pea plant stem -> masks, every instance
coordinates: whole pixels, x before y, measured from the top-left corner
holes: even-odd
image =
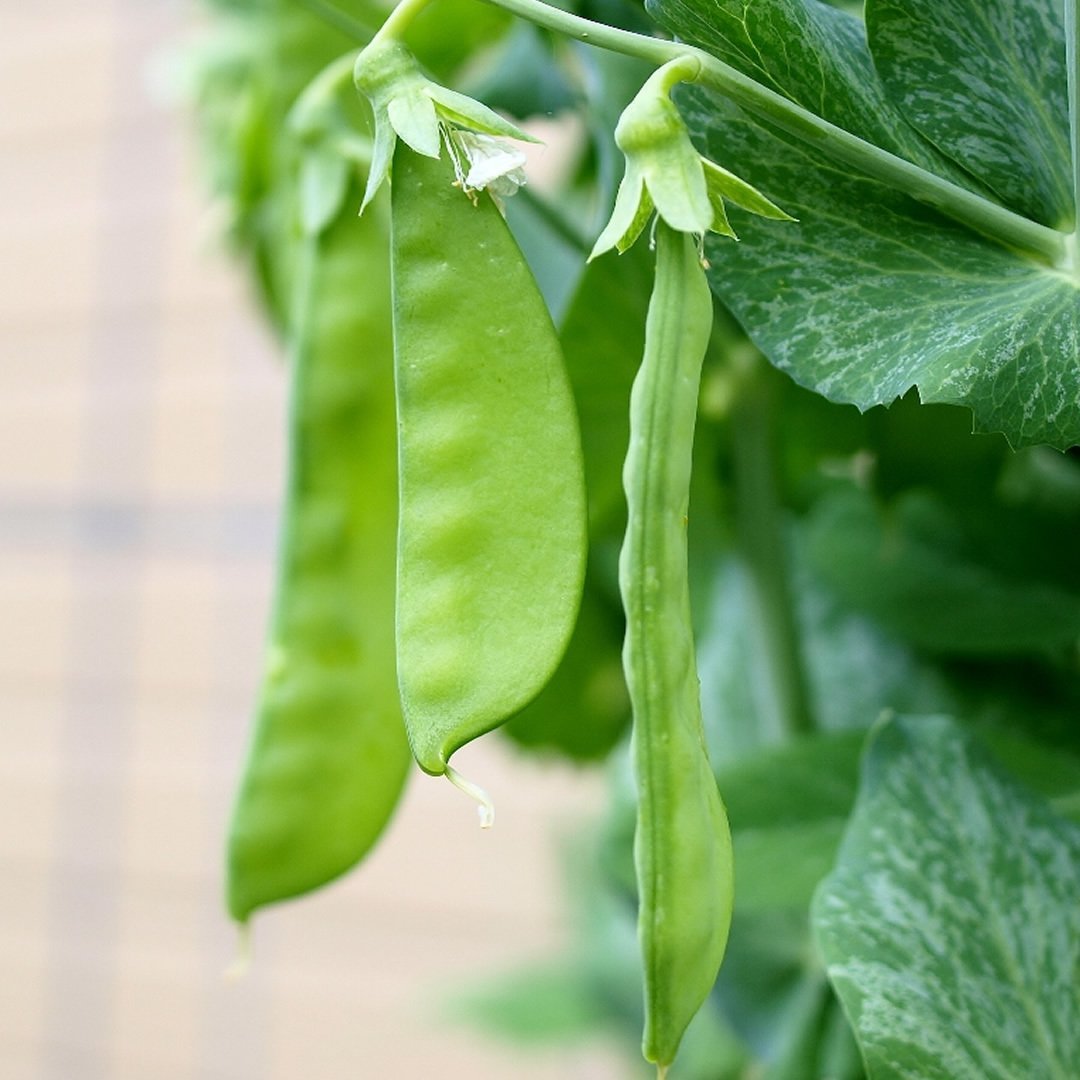
[[[1067,240],[1074,273],[1080,272],[1080,246],[1077,241],[1080,234],[1080,29],[1077,22],[1077,0],[1064,0],[1064,24],[1066,51],[1067,81],[1074,212],[1073,231]]]
[[[430,0],[401,0],[392,11],[374,37],[373,41],[383,41],[401,37],[414,18],[429,4]]]
[[[813,732],[815,724],[809,700],[790,585],[783,518],[776,492],[773,417],[774,406],[771,383],[756,357],[754,367],[744,378],[732,417],[737,543],[749,579],[755,627],[768,676],[765,682],[772,693],[765,728],[788,739]]]
[[[1015,213],[847,132],[760,84],[705,51],[679,43],[645,36],[588,20],[536,0],[486,0],[511,13],[576,40],[649,61],[658,65],[686,56],[696,57],[702,65],[696,82],[724,95],[739,106],[806,142],[819,147],[824,154],[866,176],[881,181],[1003,245],[1036,255],[1056,266],[1065,265],[1068,254],[1064,235]],[[418,0],[404,0],[403,7]]]

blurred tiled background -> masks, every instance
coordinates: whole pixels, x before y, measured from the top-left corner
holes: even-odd
[[[256,927],[256,966],[246,982],[227,986],[221,978],[234,944],[219,902],[221,834],[244,744],[268,603],[282,457],[283,378],[273,347],[252,312],[244,283],[219,250],[199,186],[183,118],[147,90],[152,62],[191,25],[193,0],[0,0],[0,1079],[5,1080],[453,1080],[609,1080],[625,1071],[605,1047],[527,1057],[439,1021],[438,1003],[453,987],[555,949],[568,934],[558,894],[558,837],[592,814],[602,802],[598,777],[526,763],[487,741],[462,760],[498,796],[500,823],[490,835],[478,832],[473,811],[449,786],[417,775],[387,841],[361,871],[325,894],[267,915]]]

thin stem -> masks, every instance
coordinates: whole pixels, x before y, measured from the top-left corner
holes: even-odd
[[[388,17],[376,34],[373,41],[384,41],[390,39],[400,39],[413,20],[428,4],[431,0],[401,0]]]
[[[815,725],[809,699],[790,583],[783,517],[777,496],[773,444],[773,410],[771,386],[761,370],[748,374],[732,416],[738,546],[750,580],[761,643],[761,653],[767,668],[774,722],[769,725],[790,738],[811,733]]]
[[[1074,272],[1078,269],[1080,262],[1077,239],[1080,234],[1080,29],[1077,22],[1077,0],[1064,0],[1064,26],[1066,53],[1067,85],[1072,173],[1072,189],[1074,210],[1073,231],[1068,240],[1068,246]]]
[[[342,11],[324,0],[294,0],[295,3],[345,35],[359,42],[366,42],[376,33],[377,27],[371,24],[367,24],[353,16]]]
[[[588,20],[534,0],[487,0],[498,6],[530,21],[580,41],[636,57],[660,65],[685,56],[697,57],[702,67],[697,82],[719,92],[743,108],[807,142],[817,146],[832,159],[856,169],[864,175],[883,182],[1000,243],[1037,255],[1056,266],[1064,265],[1067,255],[1064,235],[1017,214],[847,132],[749,78],[701,49],[641,35]]]

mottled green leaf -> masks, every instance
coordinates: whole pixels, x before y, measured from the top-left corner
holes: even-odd
[[[769,131],[715,96],[698,89],[684,91],[679,103],[705,154],[755,185],[799,222],[767,222],[731,210],[731,224],[743,241],[738,245],[709,242],[710,283],[773,363],[825,397],[866,407],[891,402],[916,386],[922,400],[968,405],[980,430],[1003,431],[1014,444],[1047,443],[1063,448],[1080,441],[1080,292],[1075,278],[1008,251],[882,185],[830,163],[819,149]],[[869,60],[862,24],[840,12],[798,0],[768,0],[752,5],[736,0],[713,6],[702,0],[671,0],[657,9],[666,27],[717,52],[833,122],[955,180],[976,186],[915,133],[888,101]]]
[[[889,92],[910,122],[933,143],[978,178],[1015,210],[1050,226],[1070,228],[1073,217],[1064,40],[1061,0],[866,0],[866,23],[875,65]]]
[[[709,243],[710,283],[773,363],[825,397],[866,407],[890,403],[916,386],[922,400],[968,405],[980,430],[1004,432],[1013,444],[1047,443],[1063,448],[1080,441],[1080,294],[1075,279],[1005,250],[873,181],[853,178],[846,170],[822,162],[813,151],[770,134],[700,92],[690,104],[689,124],[705,136],[705,153],[724,161],[800,220],[796,223],[768,222],[731,210],[731,223],[743,241],[737,245]]]
[[[839,126],[903,157],[964,182],[964,176],[912,129],[877,78],[861,19],[811,0],[648,0],[647,8],[664,28],[703,48],[763,84]],[[744,175],[721,157],[713,160]]]
[[[1074,1080],[1080,1060],[1080,830],[1054,814],[1045,802],[1012,782],[954,722],[944,717],[899,718],[881,728],[866,757],[859,800],[834,872],[823,883],[814,902],[814,924],[829,975],[855,1028],[872,1080]]]

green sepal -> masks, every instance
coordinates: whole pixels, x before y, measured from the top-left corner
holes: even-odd
[[[388,178],[396,143],[396,137],[391,126],[385,107],[374,106],[375,132],[371,162],[364,194],[360,209],[361,215],[372,200],[379,189]]]
[[[625,253],[635,242],[651,218],[655,208],[655,204],[647,188],[642,188],[639,204],[635,215],[628,230],[616,243],[616,248],[620,254]]]
[[[458,127],[498,137],[504,137],[532,143],[540,143],[539,139],[529,134],[479,101],[430,81],[425,89],[433,101],[440,118]]]
[[[724,200],[728,200],[743,209],[760,217],[776,220],[791,221],[797,220],[772,202],[757,189],[739,177],[706,158],[702,158],[705,179],[710,199],[716,212],[722,215],[726,224],[727,217],[723,207]]]
[[[653,210],[653,203],[644,186],[644,178],[641,171],[633,161],[628,159],[623,179],[620,183],[611,217],[598,238],[589,256],[589,262],[614,247],[621,253],[629,248],[640,234]]]
[[[730,224],[723,198],[711,198],[713,213],[713,219],[709,231],[737,240],[738,236]]]
[[[423,87],[416,90],[391,97],[387,104],[387,115],[394,132],[416,152],[431,158],[439,158],[440,141],[439,122],[434,103]]]

